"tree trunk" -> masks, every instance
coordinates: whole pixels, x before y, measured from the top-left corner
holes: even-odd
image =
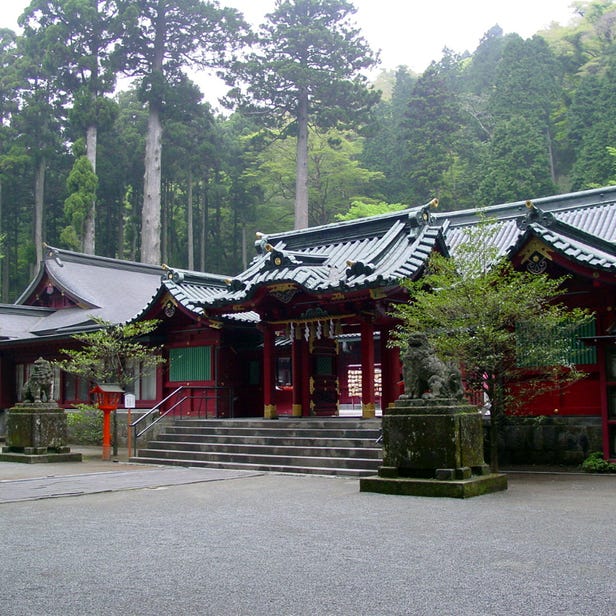
[[[160,243],[161,223],[161,159],[162,137],[161,107],[163,96],[163,92],[155,88],[161,88],[164,82],[163,65],[165,46],[165,32],[166,24],[164,3],[160,3],[156,19],[153,58],[150,76],[154,91],[150,94],[148,124],[145,147],[145,165],[141,239],[141,262],[160,265],[161,259],[161,247]]]
[[[43,261],[43,227],[44,205],[44,189],[46,170],[46,161],[44,157],[40,157],[35,173],[34,202],[35,207],[34,216],[34,240],[36,255],[36,266]]]
[[[496,414],[494,408],[492,408],[490,418],[490,465],[492,473],[498,473],[499,469],[498,454],[498,430]]]
[[[149,113],[145,152],[144,194],[143,199],[141,241],[141,262],[159,265],[161,256],[160,234],[161,230],[161,148],[162,126],[159,109],[151,103]]]
[[[193,217],[193,181],[192,170],[189,168],[188,175],[188,192],[187,215],[187,231],[188,253],[188,270],[194,270],[194,240]]]
[[[209,217],[208,185],[208,179],[207,176],[204,180],[202,207],[201,234],[200,251],[200,269],[202,272],[206,272],[206,247],[208,231]]]
[[[83,253],[95,255],[95,230],[96,208],[96,202],[94,198],[84,222],[84,234],[82,242]],[[91,164],[93,172],[96,173],[97,130],[97,125],[91,125],[87,127],[86,138],[86,151],[87,157]]]
[[[504,415],[504,377],[499,369],[493,377],[493,386],[489,397],[491,401],[490,418],[490,465],[493,473],[499,473],[498,447],[499,423]]]
[[[162,263],[168,263],[169,247],[168,243],[170,220],[172,217],[169,213],[172,206],[171,201],[171,196],[170,183],[165,181],[165,184],[161,185],[161,205],[160,209],[161,217],[161,231],[160,235],[161,239],[161,255],[160,259]]]
[[[302,229],[308,227],[309,222],[308,211],[308,95],[306,91],[302,90],[299,95],[298,106],[298,134],[296,160],[296,184],[295,207],[295,229]]]

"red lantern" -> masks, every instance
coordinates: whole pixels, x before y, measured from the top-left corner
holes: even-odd
[[[117,409],[124,391],[118,384],[97,384],[90,392],[93,396],[98,407],[103,413],[103,433],[102,460],[110,460],[111,456],[111,443],[110,414]]]

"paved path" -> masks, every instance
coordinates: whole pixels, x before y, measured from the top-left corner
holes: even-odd
[[[170,467],[141,470],[134,467],[130,469],[72,475],[45,476],[37,478],[8,480],[0,481],[0,505],[4,503],[91,494],[125,490],[129,490],[235,479],[256,476],[261,473],[242,471]]]

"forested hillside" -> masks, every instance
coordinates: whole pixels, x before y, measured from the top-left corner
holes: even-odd
[[[438,197],[442,209],[459,209],[543,196],[616,183],[616,3],[612,0],[577,2],[578,14],[572,25],[553,27],[526,40],[493,26],[472,53],[461,57],[446,50],[419,76],[402,67],[380,75],[372,89],[361,72],[374,65],[376,57],[351,25],[352,4],[343,0],[321,2],[336,18],[332,21],[310,19],[310,32],[290,26],[314,0],[290,0],[258,31],[252,33],[237,11],[199,0],[169,0],[162,11],[158,0],[34,0],[21,18],[22,35],[0,29],[0,166],[1,302],[12,302],[31,277],[44,243],[101,255],[152,262],[233,275],[251,259],[255,231],[271,232],[292,229],[297,220],[295,205],[303,141],[306,148],[308,225],[333,222],[357,203],[419,205]],[[231,88],[226,113],[214,112],[192,77],[207,69],[222,72]],[[307,57],[304,51],[324,39],[323,31],[336,34],[350,46]],[[288,48],[294,46],[298,70],[283,75],[275,42],[284,38]],[[306,101],[284,100],[291,85]],[[310,82],[301,82],[307,75],[300,62],[310,64]]]

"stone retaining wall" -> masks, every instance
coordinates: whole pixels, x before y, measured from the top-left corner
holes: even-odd
[[[536,418],[522,417],[508,417],[502,429],[499,444],[499,459],[501,464],[543,464],[578,465],[593,451],[602,451],[602,423],[599,417],[549,417],[541,416]]]

